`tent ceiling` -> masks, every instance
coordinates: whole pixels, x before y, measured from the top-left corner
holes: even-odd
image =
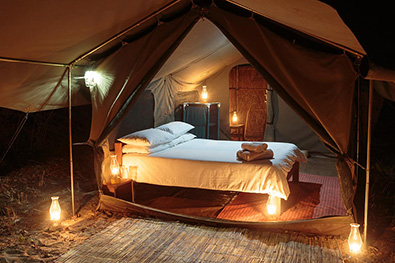
[[[155,78],[156,79],[171,74],[184,81],[190,83],[198,83],[209,77],[227,66],[240,59],[242,56],[238,51],[220,31],[220,30],[207,19],[201,19],[193,28],[173,54],[166,62]]]
[[[131,0],[108,1],[104,0],[68,1],[60,1],[43,0],[38,2],[20,1],[8,1],[2,0],[0,11],[0,58],[23,59],[67,64],[120,32],[164,7],[175,2],[190,2],[185,0]],[[347,6],[332,3],[337,0],[329,1],[337,10],[322,2],[311,0],[288,1],[284,0],[227,0],[249,8],[268,18],[311,36],[354,50],[362,54],[366,51],[374,56],[377,65],[391,69],[395,68],[391,56],[386,56],[386,49],[392,55],[393,43],[388,39],[380,38],[374,46],[369,34],[376,36],[381,33],[386,37],[392,34],[387,32],[388,25],[380,24],[381,20],[379,9],[370,14],[369,21],[374,21],[373,26],[381,26],[375,32],[375,27],[367,25],[363,18],[351,12]],[[46,66],[27,65],[17,66],[13,63],[0,61],[0,106],[22,111],[29,109],[46,110],[67,107],[67,98],[65,91],[58,87],[64,72],[62,68],[56,69]],[[157,76],[173,73],[187,81],[197,82],[210,75],[224,66],[238,59],[239,54],[234,49],[232,45],[227,45],[222,35],[214,36],[220,31],[212,28],[201,29],[200,21],[193,32],[197,32],[195,39],[190,35],[176,52],[182,54],[182,59],[177,59],[175,54]],[[364,16],[369,9],[358,4],[357,12],[361,10]],[[85,103],[88,101],[75,99],[75,103]],[[343,21],[347,23],[356,35],[357,39]],[[380,64],[380,57],[385,59],[386,64]],[[342,16],[343,20],[338,16],[337,11]],[[198,37],[198,33],[202,33],[202,37]],[[88,60],[81,62],[88,64]],[[365,26],[368,31],[364,32]]]
[[[18,1],[2,1],[0,12],[0,57],[34,60],[62,63],[69,63],[79,56],[93,48],[129,26],[142,19],[172,1],[171,0],[137,1],[121,0],[117,1],[95,0],[73,1],[59,1],[43,0],[38,2],[34,1]]]

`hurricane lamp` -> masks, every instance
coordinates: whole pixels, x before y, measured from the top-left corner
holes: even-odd
[[[270,216],[277,217],[280,215],[281,205],[281,200],[280,198],[273,195],[269,194],[266,206],[267,210],[267,212]]]
[[[237,113],[238,112],[234,111],[232,116],[232,120],[233,124],[237,124],[238,118]]]
[[[351,253],[355,254],[359,254],[361,252],[362,242],[361,236],[359,230],[359,226],[361,226],[357,223],[352,223],[350,224],[351,228],[350,233],[348,238],[348,242],[349,248]]]
[[[112,175],[118,175],[120,171],[120,167],[118,162],[117,159],[117,155],[110,155],[111,159],[110,168]]]
[[[206,102],[208,98],[207,86],[205,84],[202,88],[202,98],[204,102]]]
[[[59,200],[59,196],[55,196],[51,197],[52,200],[51,205],[49,210],[50,214],[51,221],[56,221],[60,220],[61,209],[60,207]]]

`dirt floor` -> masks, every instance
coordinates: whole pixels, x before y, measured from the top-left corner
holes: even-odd
[[[124,215],[96,211],[98,199],[96,181],[91,172],[85,173],[81,166],[75,166],[75,203],[77,217],[72,217],[70,189],[69,162],[66,158],[58,158],[50,160],[30,162],[23,167],[11,172],[6,176],[0,177],[0,262],[51,262],[71,248],[81,243],[88,238],[97,233]],[[395,248],[394,227],[388,227],[381,232],[380,236],[374,238],[368,250],[363,257],[358,258],[358,262],[395,262]],[[49,219],[49,211],[51,196],[59,196],[62,213],[61,223],[53,224]],[[349,260],[346,241],[341,245],[345,262],[355,262],[355,258]]]

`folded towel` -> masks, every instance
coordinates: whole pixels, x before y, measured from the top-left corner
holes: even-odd
[[[242,143],[241,146],[242,149],[247,151],[259,153],[265,151],[268,147],[269,146],[265,143]]]
[[[236,154],[238,158],[246,161],[250,161],[262,159],[272,159],[274,155],[273,151],[271,149],[267,149],[263,151],[258,153],[256,152],[252,152],[244,150],[245,151],[241,150],[237,151],[237,154]]]

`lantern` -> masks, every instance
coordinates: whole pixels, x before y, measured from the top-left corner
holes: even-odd
[[[60,220],[61,209],[59,203],[59,198],[58,196],[54,196],[50,198],[52,199],[52,200],[49,212],[50,212],[50,216],[52,221],[55,221]]]
[[[204,102],[206,102],[208,98],[207,86],[205,84],[202,88],[202,98]]]
[[[356,254],[361,252],[362,242],[361,236],[359,230],[359,226],[361,226],[357,223],[351,223],[350,226],[351,226],[351,230],[348,239],[348,241],[350,252]]]
[[[237,124],[238,119],[236,111],[234,111],[232,116],[232,120],[233,124]]]
[[[129,166],[124,166],[124,164],[121,168],[121,171],[122,179],[129,179]]]
[[[119,170],[120,170],[119,164],[117,160],[117,155],[111,155],[111,159],[110,168],[112,175],[114,175],[114,176],[119,174]]]
[[[281,206],[281,202],[280,198],[277,197],[273,195],[269,194],[266,206],[267,210],[267,213],[271,216],[276,217],[280,215]]]
[[[99,73],[98,73],[94,71],[86,71],[84,76],[85,82],[86,87],[91,88],[95,87],[96,86],[98,82],[100,77]]]

